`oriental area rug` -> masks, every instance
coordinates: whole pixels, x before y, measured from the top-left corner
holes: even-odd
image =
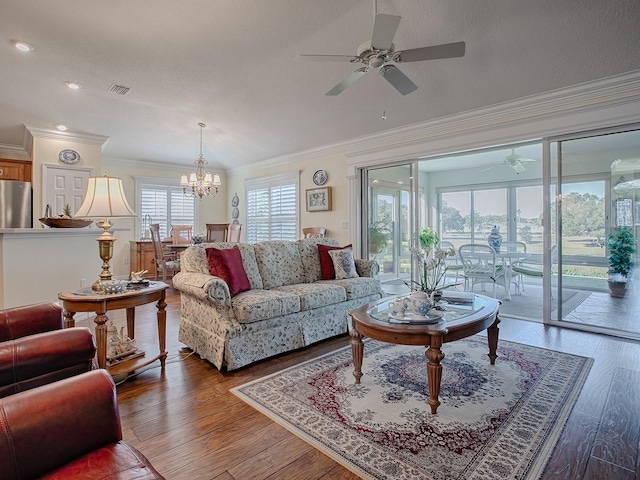
[[[365,341],[362,384],[355,386],[350,346],[232,389],[237,396],[364,479],[442,480],[461,479],[536,479],[542,473],[583,385],[592,363],[592,359],[505,341],[499,341],[497,365],[490,366],[486,336],[476,336],[446,344],[441,348],[445,354],[439,407],[436,415],[431,415],[427,400],[425,348],[388,344],[370,340]]]

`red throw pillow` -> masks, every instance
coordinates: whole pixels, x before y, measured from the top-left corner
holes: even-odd
[[[321,270],[321,278],[324,280],[335,279],[335,271],[332,259],[328,253],[331,250],[339,250],[343,249],[352,248],[352,244],[342,247],[336,247],[320,244],[318,244],[318,250],[320,262]]]
[[[209,267],[210,274],[221,278],[227,283],[231,296],[235,296],[239,293],[250,290],[251,286],[247,275],[243,267],[241,253],[237,245],[229,249],[206,248],[207,259]]]

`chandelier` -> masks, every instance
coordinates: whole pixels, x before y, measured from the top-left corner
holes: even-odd
[[[198,196],[201,200],[205,196],[213,195],[214,197],[218,192],[221,183],[219,174],[216,174],[212,177],[211,173],[205,171],[205,166],[207,162],[204,158],[202,152],[202,129],[207,126],[203,122],[198,123],[201,129],[200,136],[200,154],[198,158],[194,163],[196,166],[196,171],[191,173],[187,178],[187,174],[182,174],[180,180],[180,184],[186,197],[194,197]]]

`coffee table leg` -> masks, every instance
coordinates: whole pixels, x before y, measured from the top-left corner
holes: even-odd
[[[107,315],[103,312],[97,312],[95,319],[94,317],[95,327],[95,336],[97,348],[97,355],[98,367],[103,369],[107,368],[106,359],[107,336],[106,333],[107,328],[105,324],[108,320]]]
[[[492,325],[487,329],[487,334],[488,340],[490,364],[495,366],[495,361],[497,357],[497,350],[499,330],[498,325],[500,322],[500,320],[496,314],[496,318]]]
[[[441,402],[438,400],[442,376],[442,367],[440,363],[445,356],[440,349],[442,345],[442,336],[432,335],[431,338],[431,344],[425,353],[428,360],[427,367],[427,375],[429,394],[428,402],[431,408],[431,413],[436,415],[437,409]]]
[[[363,353],[364,347],[362,339],[362,335],[358,332],[354,324],[350,332],[351,340],[352,355],[354,366],[354,370],[353,374],[355,378],[355,383],[360,385],[360,381],[363,374],[361,370],[363,361]]]
[[[163,291],[162,296],[158,301],[156,306],[157,308],[157,322],[159,346],[160,354],[159,354],[161,365],[161,371],[164,371],[165,367],[167,354],[166,347],[166,305],[165,296]]]

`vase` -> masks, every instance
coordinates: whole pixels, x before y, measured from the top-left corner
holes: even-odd
[[[502,237],[499,231],[499,229],[495,224],[492,229],[490,234],[487,239],[489,245],[498,253],[500,252],[500,248],[502,243]]]

